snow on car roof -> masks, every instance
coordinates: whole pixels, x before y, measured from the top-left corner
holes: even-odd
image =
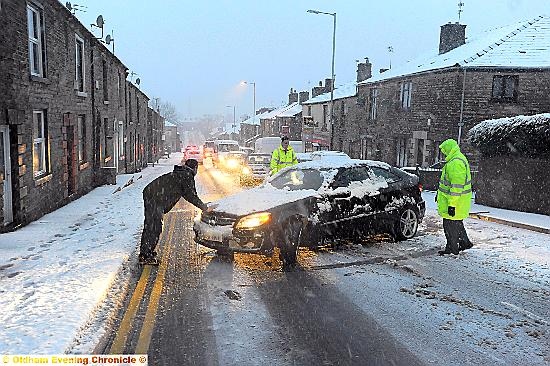
[[[350,159],[343,159],[341,155],[329,156],[331,155],[325,155],[323,159],[306,161],[303,162],[285,169],[295,168],[298,167],[304,169],[329,169],[333,168],[335,169],[343,167],[351,167],[366,164],[370,166],[377,166],[382,167],[388,169],[391,167],[389,164],[379,161],[368,160]]]

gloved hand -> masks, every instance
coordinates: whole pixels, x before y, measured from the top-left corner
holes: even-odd
[[[455,215],[455,207],[449,206],[448,209],[448,215],[452,217],[456,216]]]

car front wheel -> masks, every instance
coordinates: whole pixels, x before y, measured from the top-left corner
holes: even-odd
[[[303,224],[299,217],[292,217],[283,223],[282,230],[282,238],[280,238],[280,258],[283,263],[283,266],[287,266],[295,264],[297,261],[297,255],[298,249],[302,236],[303,228]]]
[[[399,214],[399,219],[396,221],[394,229],[396,240],[400,241],[407,240],[413,238],[416,234],[418,227],[418,211],[411,206],[407,206],[401,210]]]

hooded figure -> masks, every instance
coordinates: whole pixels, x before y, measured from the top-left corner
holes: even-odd
[[[298,162],[296,155],[293,149],[289,144],[289,137],[284,135],[281,139],[281,144],[278,148],[273,151],[271,160],[270,165],[271,170],[270,175],[273,175],[283,168],[297,164]]]
[[[461,152],[458,143],[453,139],[447,139],[439,147],[441,151],[445,156],[446,163],[443,167],[439,183],[439,188],[436,197],[439,215],[443,218],[443,226],[447,241],[446,249],[439,252],[440,255],[449,254],[458,254],[460,250],[470,249],[472,245],[465,230],[462,220],[468,217],[470,212],[472,192],[470,167],[467,159]]]
[[[173,171],[158,177],[147,185],[143,191],[144,206],[145,214],[144,225],[141,238],[139,261],[143,264],[159,265],[159,262],[154,251],[162,231],[162,219],[164,214],[169,212],[182,197],[195,206],[204,211],[207,210],[207,206],[198,196],[196,191],[194,177],[197,173],[198,163],[195,159],[188,159],[183,166],[175,165]]]

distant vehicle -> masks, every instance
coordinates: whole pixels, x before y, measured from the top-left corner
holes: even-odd
[[[352,159],[346,153],[339,151],[334,151],[320,150],[322,151],[318,151],[310,152],[309,154],[311,158],[311,160],[317,160],[336,159],[342,159],[347,160]]]
[[[198,147],[195,146],[190,148],[186,148],[184,154],[184,160],[193,159],[197,160],[201,165],[203,162],[203,154]]]
[[[240,146],[240,151],[244,152],[247,156],[248,156],[253,153],[254,153],[254,148],[250,147],[246,147]]]
[[[266,153],[271,154],[274,150],[280,146],[281,142],[281,137],[263,137],[257,139],[255,143],[255,147],[254,151],[257,153]],[[304,152],[303,143],[302,141],[294,140],[290,140],[289,143],[290,145],[296,153],[300,153]]]
[[[245,164],[246,157],[246,153],[239,151],[231,151],[226,154],[221,156],[222,158],[219,163],[219,167],[226,170],[233,172],[240,171]]]
[[[208,140],[204,142],[202,150],[203,150],[203,158],[212,158],[214,153],[215,145],[214,140]]]
[[[215,165],[221,168],[227,167],[226,160],[234,169],[233,163],[229,161],[234,161],[234,159],[229,159],[230,153],[237,153],[242,154],[240,151],[240,147],[237,141],[233,140],[214,140],[214,151],[212,156],[212,160]],[[239,157],[235,155],[233,158],[239,159]]]
[[[247,158],[246,164],[242,167],[240,177],[240,184],[243,186],[253,186],[258,184],[264,181],[266,177],[268,177],[270,172],[270,168],[271,154],[255,153],[251,153]]]
[[[414,237],[425,212],[425,205],[417,177],[382,162],[340,159],[311,161],[288,167],[271,177],[262,185],[218,200],[214,209],[201,215],[194,223],[195,242],[214,249],[221,255],[238,252],[269,254],[277,247],[284,265],[296,263],[298,246],[316,247],[324,244],[325,239],[343,239],[356,240],[371,234],[389,233],[398,240],[407,240]]]

